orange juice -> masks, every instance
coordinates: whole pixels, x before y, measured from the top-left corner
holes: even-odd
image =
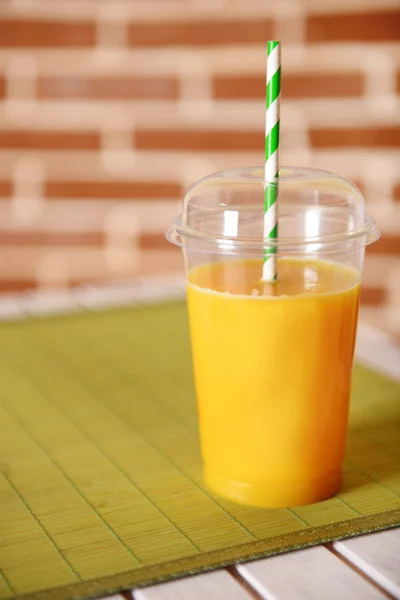
[[[328,261],[279,258],[278,263],[279,280],[274,283],[261,283],[262,260],[229,260],[195,268],[188,275],[188,303],[205,481],[210,488],[221,495],[246,504],[271,507],[307,504],[325,499],[338,491],[341,481],[341,467],[345,446],[352,365],[359,300],[359,273],[349,267]]]

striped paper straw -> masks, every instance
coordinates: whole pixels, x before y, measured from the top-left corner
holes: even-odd
[[[269,41],[267,45],[267,70],[266,93],[266,126],[265,149],[265,175],[264,208],[264,237],[269,239],[276,238],[278,234],[277,215],[277,204],[278,188],[275,180],[279,174],[279,139],[280,117],[280,90],[281,68],[280,45],[279,41]],[[265,250],[264,254],[263,281],[274,281],[277,277],[276,247],[272,247]]]

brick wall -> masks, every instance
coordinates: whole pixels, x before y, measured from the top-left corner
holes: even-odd
[[[375,216],[384,238],[368,250],[363,297],[363,316],[383,327],[400,331],[400,0],[109,0],[0,0],[0,290],[124,278],[145,272],[180,269],[180,256],[164,242],[163,233],[178,208],[185,186],[209,172],[238,165],[262,164],[263,158],[265,40],[279,38],[283,44],[281,163],[326,168],[355,180],[364,192],[368,211]]]

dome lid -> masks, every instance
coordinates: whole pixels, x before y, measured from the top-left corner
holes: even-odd
[[[372,218],[366,214],[364,201],[361,191],[349,180],[333,173],[321,170],[295,167],[281,167],[279,178],[267,185],[264,180],[264,171],[262,167],[248,167],[239,169],[222,171],[207,176],[190,187],[185,194],[181,215],[174,220],[167,234],[169,241],[178,245],[211,252],[216,250],[220,253],[259,253],[272,246],[284,251],[293,248],[341,244],[366,245],[379,238],[379,233]],[[264,236],[264,193],[266,185],[278,188],[277,212],[278,224],[278,237],[271,239]]]

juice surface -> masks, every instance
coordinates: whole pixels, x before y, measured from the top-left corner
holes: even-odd
[[[218,493],[244,503],[262,506],[283,506],[305,504],[329,497],[340,488],[341,468],[345,446],[352,365],[359,298],[359,273],[351,268],[327,261],[280,258],[278,262],[278,282],[261,283],[262,260],[231,260],[198,267],[189,273],[187,291],[201,441],[206,483]]]

